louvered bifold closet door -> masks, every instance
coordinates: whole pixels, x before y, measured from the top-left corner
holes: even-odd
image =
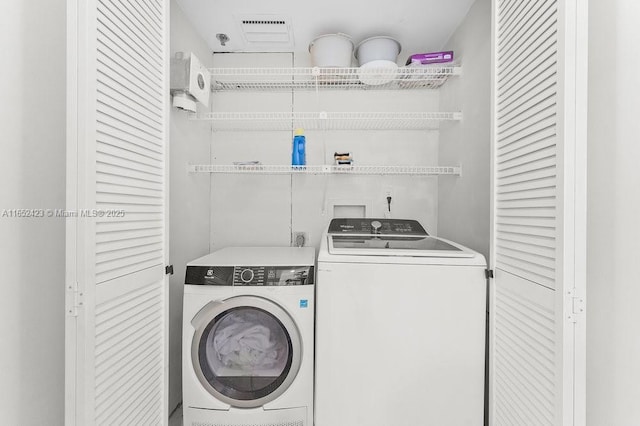
[[[576,89],[575,85],[576,43],[576,13],[579,1],[542,0],[536,1],[494,0],[494,17],[493,196],[492,264],[495,270],[495,278],[491,288],[490,413],[491,424],[497,426],[530,425],[574,425],[574,341],[573,318],[567,318],[567,294],[575,291],[575,203]]]
[[[67,328],[67,425],[164,425],[167,417],[167,285],[165,279],[165,266],[167,255],[167,191],[168,5],[168,0],[79,0],[69,2],[69,40],[70,90],[70,133],[69,150],[74,152],[76,164],[70,164],[69,191],[75,192],[76,197],[69,197],[69,206],[82,214],[72,221],[73,233],[68,229],[68,244],[75,246],[68,252],[68,289],[75,286],[75,304],[67,309],[76,326]]]

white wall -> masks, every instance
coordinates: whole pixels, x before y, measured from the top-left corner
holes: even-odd
[[[613,0],[605,2],[589,0],[589,52],[588,205],[587,359],[587,421],[590,426],[610,425],[631,426],[640,424],[640,310],[637,305],[640,298],[640,276],[638,269],[640,254],[640,58],[637,51],[640,44],[640,4],[634,0]]]
[[[0,90],[2,97],[0,104],[0,268],[2,275],[0,306],[0,423],[8,425],[63,425],[64,397],[64,218],[2,218],[3,209],[63,209],[65,205],[65,152],[66,4],[64,0],[40,1],[6,0],[0,15],[0,50],[3,56]]]
[[[173,410],[180,402],[182,398],[181,368],[182,326],[182,301],[186,262],[209,253],[209,180],[187,173],[187,164],[207,163],[209,158],[210,136],[210,127],[208,123],[189,120],[187,112],[172,108],[170,123],[170,260],[174,267],[174,275],[170,277],[169,396],[169,411]],[[172,57],[178,51],[193,52],[205,66],[211,67],[212,55],[203,40],[196,34],[176,2],[171,0],[171,33],[170,48]],[[202,110],[210,109],[199,104],[198,108]]]
[[[334,205],[365,206],[367,217],[384,217],[387,206],[385,190],[392,189],[392,218],[417,218],[432,234],[437,232],[437,177],[379,176],[319,176],[307,175],[285,176],[244,175],[215,175],[211,176],[212,193],[211,206],[211,249],[232,245],[289,245],[292,231],[308,232],[310,246],[318,248],[322,234],[334,213]],[[439,95],[437,91],[324,91],[290,92],[215,93],[212,107],[217,112],[304,111],[310,112],[327,111],[438,111]],[[307,165],[332,164],[334,151],[350,151],[358,165],[438,165],[438,131],[315,131],[307,129]],[[288,165],[291,160],[292,131],[247,131],[243,132],[214,132],[212,142],[212,162],[216,164],[230,164],[235,161],[259,160],[264,164]],[[309,56],[284,53],[214,54],[215,66],[226,67],[262,66],[274,67],[309,66]]]
[[[197,178],[211,181],[211,249],[215,250],[229,246],[288,246],[290,242],[291,202],[291,177],[283,175],[233,175],[213,174],[209,176],[203,174]],[[230,164],[234,162],[259,160],[264,164],[287,164],[290,159],[291,131],[215,131],[211,137],[211,164]],[[292,111],[292,95],[290,91],[262,93],[249,92],[222,92],[213,94],[212,110],[218,112]],[[228,54],[213,54],[215,67],[292,67],[292,53],[232,53]]]
[[[310,233],[311,244],[318,248],[322,234],[334,215],[334,206],[366,205],[366,217],[384,217],[389,214],[385,194],[389,189],[392,193],[391,218],[417,219],[429,233],[436,234],[438,230],[438,177],[414,176],[295,176],[292,187],[292,230]],[[334,152],[351,152],[356,165],[413,165],[424,166],[453,165],[438,163],[438,151],[439,131],[393,130],[359,130],[355,131],[307,131],[307,164],[333,164]],[[293,106],[295,112],[323,111],[332,112],[428,112],[439,111],[440,94],[438,90],[420,90],[392,91],[378,90],[356,91],[328,91],[317,93],[310,91],[298,91],[294,93]],[[311,67],[309,54],[295,54],[295,66]]]
[[[491,143],[490,139],[491,119],[491,0],[475,0],[465,18],[442,49],[454,51],[454,57],[461,61],[463,73],[459,78],[450,79],[440,90],[440,110],[462,110],[464,119],[461,123],[442,127],[440,134],[439,163],[444,164],[460,164],[462,168],[462,177],[455,179],[440,178],[438,192],[438,232],[439,236],[458,242],[483,254],[489,263],[490,239],[490,177]],[[489,333],[489,315],[487,311],[487,340]],[[485,410],[485,422],[488,422],[488,410]],[[485,365],[488,372],[488,351]]]
[[[440,178],[439,184],[438,215],[438,230],[439,236],[456,241],[482,253],[489,261],[490,223],[490,127],[491,35],[491,0],[476,0],[464,20],[446,44],[443,50],[453,50],[455,57],[461,60],[464,74],[460,77],[452,79],[441,88],[440,110],[461,110],[463,114],[463,123],[442,127],[440,136],[439,163],[444,164],[461,164],[463,176],[457,179]]]

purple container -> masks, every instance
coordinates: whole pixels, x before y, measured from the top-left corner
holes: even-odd
[[[406,65],[415,64],[423,64],[444,63],[453,61],[453,51],[444,51],[442,52],[437,52],[417,54],[412,55],[407,59]]]

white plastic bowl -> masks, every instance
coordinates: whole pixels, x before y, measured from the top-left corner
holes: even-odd
[[[365,64],[359,68],[358,73],[359,80],[366,85],[382,85],[391,82],[396,78],[398,66],[395,61],[381,60],[374,60]]]
[[[396,40],[387,36],[376,36],[364,40],[356,46],[355,56],[358,61],[360,66],[372,61],[381,60],[391,61],[395,63],[397,61],[397,57],[401,50],[401,44]]]
[[[348,35],[340,33],[335,34],[330,34],[322,35],[314,39],[309,45],[309,51],[311,55],[311,61],[313,66],[324,67],[350,67],[352,60],[354,47],[354,43]]]

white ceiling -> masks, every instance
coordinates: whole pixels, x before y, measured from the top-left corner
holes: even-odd
[[[310,42],[319,35],[340,32],[349,34],[356,44],[367,37],[385,35],[396,38],[403,47],[398,59],[402,64],[410,54],[439,51],[462,20],[475,0],[323,0],[317,1],[293,0],[176,0],[196,29],[214,52],[249,51],[293,51],[297,53],[306,53]],[[264,14],[287,18],[290,22],[294,41],[293,48],[271,47],[254,48],[246,45],[240,31],[239,16]],[[216,33],[225,33],[231,39],[224,48],[216,38]]]

